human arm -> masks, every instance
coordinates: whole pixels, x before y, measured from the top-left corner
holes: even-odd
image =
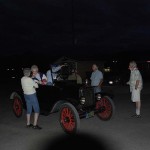
[[[101,71],[100,74],[100,81],[98,86],[101,87],[103,82],[103,75]]]
[[[38,88],[39,87],[37,83],[31,79],[31,84],[32,84],[34,88]]]
[[[101,87],[103,82],[103,79],[101,79],[98,86]]]
[[[137,91],[138,85],[139,87],[140,80],[136,80],[135,88]]]
[[[138,88],[141,81],[141,75],[138,69],[137,71],[136,69],[135,74],[135,88],[137,91],[137,87]]]
[[[52,72],[54,73],[58,71],[62,68],[62,66],[58,66],[56,67],[52,67]]]
[[[130,85],[130,81],[129,81],[125,84]]]

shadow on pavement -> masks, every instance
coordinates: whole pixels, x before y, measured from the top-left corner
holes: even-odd
[[[98,138],[98,139],[95,137],[90,136],[92,135],[81,134],[77,134],[79,135],[75,135],[69,136],[71,135],[65,135],[57,138],[50,142],[51,141],[47,141],[47,143],[45,143],[42,149],[43,150],[52,150],[63,149],[67,150],[74,149],[86,149],[103,150],[115,150],[111,147],[112,148],[108,147],[107,141],[106,139],[102,139]]]

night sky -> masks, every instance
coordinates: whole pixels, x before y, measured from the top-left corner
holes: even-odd
[[[50,57],[54,57],[64,55],[73,56],[73,55],[77,56],[81,55],[86,57],[90,56],[94,56],[97,58],[104,55],[123,56],[132,54],[133,57],[138,55],[142,60],[146,56],[146,60],[149,56],[150,46],[150,1],[140,0],[134,1],[136,0],[12,0],[0,0],[0,51],[0,56],[18,56],[22,55],[26,56],[31,55],[45,55]]]

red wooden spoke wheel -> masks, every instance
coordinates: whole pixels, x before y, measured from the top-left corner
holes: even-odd
[[[16,117],[18,117],[18,118],[22,116],[23,110],[22,103],[21,99],[17,96],[15,96],[13,100],[13,111]]]
[[[114,113],[115,109],[115,107],[113,102],[110,97],[104,96],[106,97],[102,97],[101,100],[97,101],[96,105],[96,109],[101,111],[98,113],[97,112],[97,116],[102,120],[106,120],[104,121],[109,120],[110,120]]]
[[[60,122],[61,126],[66,133],[73,134],[77,132],[79,128],[80,124],[80,120],[79,115],[77,111],[73,105],[69,103],[64,103],[66,104],[63,104],[60,110]]]

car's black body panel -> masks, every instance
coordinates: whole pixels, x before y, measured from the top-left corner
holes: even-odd
[[[40,108],[42,114],[47,115],[50,113],[54,112],[54,106],[58,106],[55,104],[60,101],[63,102],[69,102],[73,104],[76,108],[78,106],[80,102],[79,99],[79,90],[81,87],[81,85],[74,84],[70,84],[63,82],[59,82],[61,83],[56,83],[56,85],[55,86],[41,85],[36,90],[37,97],[39,102]],[[26,109],[26,105],[23,92],[22,89],[18,89],[20,90],[16,90],[15,93],[16,93],[21,97],[23,104],[23,108]],[[56,108],[55,110],[57,110]]]
[[[41,85],[38,86],[40,87],[36,89],[37,97],[39,102],[41,115],[42,114],[45,115],[50,115],[48,114],[53,113],[59,111],[60,108],[63,103],[68,102],[72,104],[79,112],[80,113],[82,117],[82,113],[85,114],[83,113],[89,112],[95,109],[96,101],[96,95],[94,95],[94,92],[92,87],[84,85],[79,85],[74,82],[70,81],[58,81],[60,82],[55,82],[55,86]],[[26,105],[24,97],[23,91],[20,87],[20,89],[15,91],[15,93],[16,93],[21,97],[23,105],[23,108],[26,109]],[[107,93],[101,92],[103,93],[100,93],[102,97],[106,96],[106,95],[112,98],[113,98],[113,95]],[[85,105],[81,105],[80,100],[82,96],[85,98],[86,100],[84,104]],[[81,89],[82,91],[82,95],[81,94]],[[79,110],[83,109],[82,110],[82,111]]]
[[[48,115],[59,111],[60,115],[59,120],[61,126],[66,133],[72,134],[77,132],[79,128],[80,124],[80,120],[78,119],[86,118],[90,118],[94,116],[95,115],[97,115],[100,119],[105,121],[110,119],[113,116],[115,108],[113,103],[111,99],[108,95],[107,93],[100,93],[94,94],[94,92],[93,88],[87,85],[83,85],[71,84],[66,82],[59,82],[61,83],[56,83],[55,86],[41,85],[37,89],[37,97],[39,102],[40,108],[40,113],[43,115]],[[23,91],[21,88],[12,93],[10,98],[13,99],[13,111],[16,117],[19,118],[22,116],[23,108],[26,109],[26,103],[24,97]]]

